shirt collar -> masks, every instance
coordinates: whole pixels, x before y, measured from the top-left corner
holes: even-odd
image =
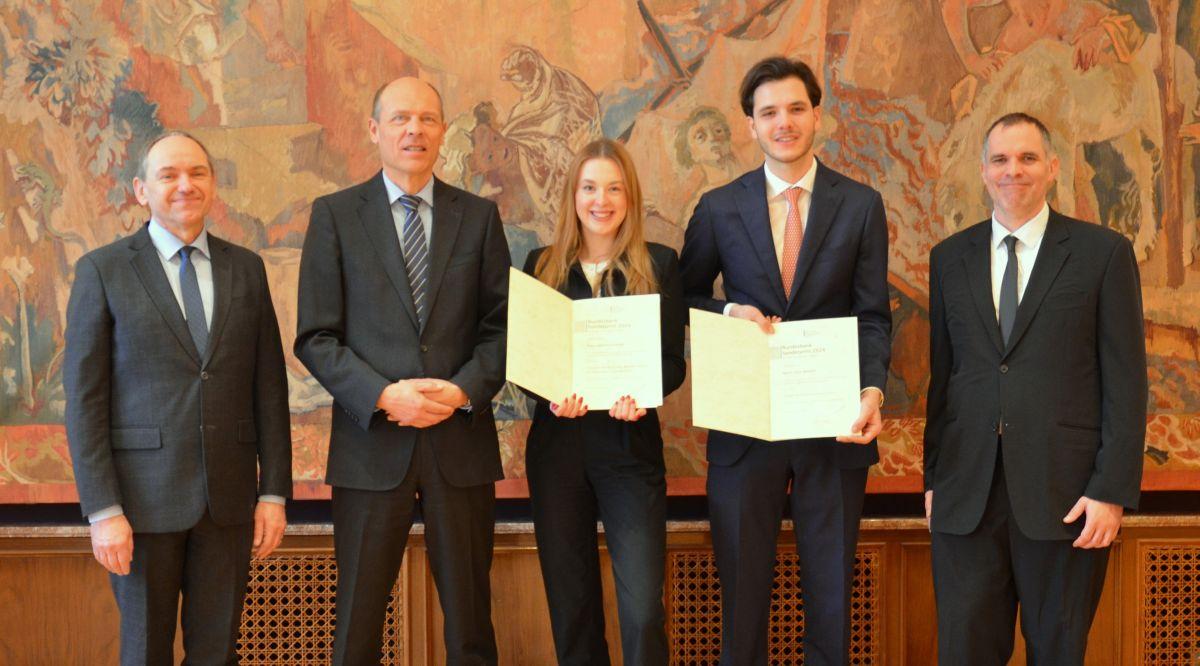
[[[148,229],[153,245],[163,259],[168,260],[173,258],[185,244],[176,236],[165,228],[156,218],[152,217]],[[205,258],[211,258],[206,227],[190,245],[196,248]]]
[[[1030,248],[1037,248],[1044,237],[1047,228],[1049,216],[1049,209],[1048,204],[1044,203],[1042,209],[1033,217],[1014,232],[1010,232],[998,222],[993,211],[992,220],[992,245],[998,249],[1003,243],[1005,237],[1011,234],[1016,237],[1018,241]]]
[[[818,160],[814,157],[813,161],[808,170],[799,180],[794,183],[789,183],[782,179],[772,172],[765,162],[763,168],[766,179],[767,191],[768,199],[774,199],[783,195],[784,191],[792,187],[799,187],[809,193],[813,191]]]
[[[401,195],[407,194],[403,189],[390,180],[384,171],[381,174],[388,197],[389,204],[394,204]],[[424,187],[413,195],[421,199],[422,203],[432,208],[433,204],[433,184],[435,179],[431,176]]]

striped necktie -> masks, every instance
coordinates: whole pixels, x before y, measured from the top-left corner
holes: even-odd
[[[429,264],[428,249],[425,233],[418,211],[422,199],[409,195],[401,195],[397,200],[404,212],[404,220],[402,232],[402,249],[411,291],[420,326],[425,326],[428,313],[427,291]]]

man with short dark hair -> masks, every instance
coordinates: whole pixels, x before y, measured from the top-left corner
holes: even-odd
[[[768,334],[779,321],[857,316],[861,395],[861,412],[844,437],[770,442],[713,430],[707,447],[710,521],[722,593],[722,665],[766,664],[770,596],[780,519],[789,503],[800,560],[805,616],[804,656],[806,665],[846,663],[850,636],[849,604],[856,545],[868,467],[879,460],[875,439],[881,428],[880,411],[890,355],[891,318],[887,282],[887,229],[881,195],[870,187],[839,174],[814,159],[813,146],[821,115],[821,89],[811,68],[799,61],[776,56],[759,62],[746,74],[741,86],[741,102],[751,132],[765,155],[765,165],[701,197],[687,229],[681,259],[685,296],[690,306],[754,321]],[[713,298],[714,280],[723,276],[725,300]]]
[[[296,355],[334,397],[327,481],[332,487],[335,554],[339,571],[333,664],[378,664],[388,597],[397,577],[414,516],[420,508],[436,587],[445,616],[444,634],[448,664],[495,664],[498,656],[490,613],[490,573],[494,522],[494,482],[503,477],[491,400],[504,382],[504,343],[509,253],[496,204],[439,181],[432,173],[446,128],[439,92],[424,81],[408,77],[389,82],[377,92],[367,124],[370,138],[378,147],[383,169],[366,182],[314,200],[300,271]]]
[[[172,130],[149,143],[133,183],[138,202],[150,208],[151,220],[134,234],[84,255],[77,263],[68,307],[64,369],[67,433],[82,510],[89,519],[94,556],[108,570],[121,615],[121,664],[171,664],[181,591],[183,640],[187,663],[220,664],[236,662],[236,643],[251,554],[264,558],[280,543],[286,521],[283,503],[291,492],[290,427],[282,346],[264,265],[258,255],[208,234],[204,222],[216,196],[216,179],[206,148],[187,133]]]
[[[932,564],[938,616],[939,664],[1003,665],[1011,658],[1018,604],[1029,664],[1083,664],[1087,637],[1103,586],[1110,545],[1119,529],[1123,508],[1136,508],[1139,496],[1147,410],[1147,374],[1139,275],[1131,243],[1115,231],[1060,215],[1048,206],[1046,197],[1059,171],[1046,125],[1028,114],[1015,113],[999,118],[986,132],[980,173],[994,206],[993,216],[942,241],[932,250],[930,264],[930,379],[924,447],[926,513],[932,533]]]

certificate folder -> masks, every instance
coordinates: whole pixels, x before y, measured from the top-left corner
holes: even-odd
[[[860,410],[857,318],[851,317],[787,322],[773,325],[775,332],[768,336],[753,322],[700,310],[690,309],[693,424],[697,426],[771,441],[847,435]]]
[[[506,379],[549,400],[557,402],[572,394],[580,395],[591,410],[607,410],[623,395],[632,395],[639,407],[659,407],[663,401],[662,391],[660,303],[658,294],[593,298],[574,301],[514,267],[510,270],[506,367]]]

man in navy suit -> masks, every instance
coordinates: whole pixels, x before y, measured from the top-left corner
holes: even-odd
[[[859,525],[868,467],[879,460],[875,439],[881,428],[880,410],[889,362],[891,320],[887,282],[887,228],[880,193],[830,169],[813,158],[813,141],[821,119],[821,89],[812,70],[801,61],[772,56],[754,65],[740,84],[741,102],[750,130],[764,154],[766,164],[701,197],[687,229],[681,259],[685,297],[689,306],[754,321],[769,334],[775,322],[853,316],[858,318],[861,406],[860,417],[846,428],[853,436],[770,442],[713,430],[708,438],[708,494],[713,543],[722,590],[723,620],[721,665],[766,664],[769,604],[780,519],[789,502],[801,565],[805,618],[805,664],[844,664],[850,637],[849,602]],[[714,298],[713,285],[718,275],[723,277],[725,299]]]

